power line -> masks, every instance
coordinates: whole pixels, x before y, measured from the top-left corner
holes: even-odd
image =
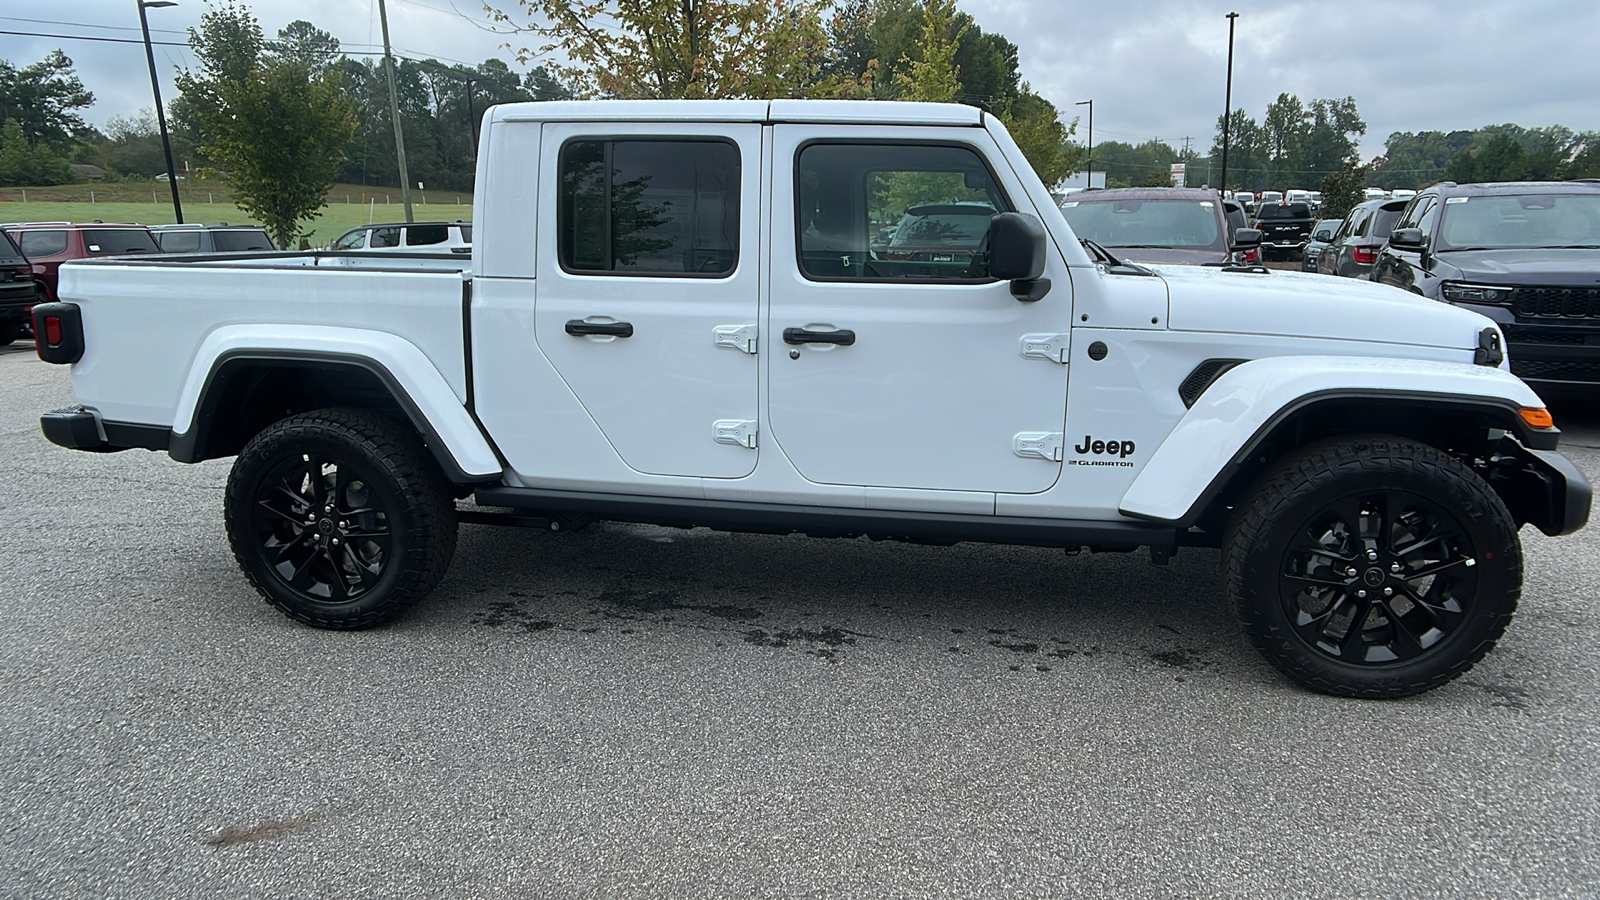
[[[0,34],[50,38],[62,40],[121,43],[143,45],[142,39],[60,34],[24,31],[0,30]],[[396,53],[395,55],[418,63],[424,59],[439,59],[457,63],[461,65],[472,66],[476,64],[441,56],[427,54],[423,51],[405,49],[403,53]],[[340,53],[347,56],[382,57],[382,52],[378,50],[368,51],[347,51],[341,46]],[[189,47],[188,42],[152,41],[154,46],[175,47]],[[367,46],[358,44],[350,46]]]
[[[20,17],[0,16],[0,20],[52,25],[138,32],[141,29],[128,26],[114,26],[85,23],[25,18]],[[180,34],[185,34],[182,30],[151,28],[152,32]]]

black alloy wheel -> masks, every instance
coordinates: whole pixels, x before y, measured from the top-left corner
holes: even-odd
[[[1274,667],[1307,688],[1334,695],[1376,698],[1402,697],[1435,688],[1466,672],[1491,649],[1510,622],[1521,591],[1522,565],[1516,525],[1499,496],[1466,465],[1434,447],[1394,437],[1343,437],[1307,447],[1275,463],[1240,499],[1223,541],[1226,585],[1249,638]]]
[[[1388,490],[1349,496],[1313,514],[1291,535],[1279,581],[1285,615],[1301,640],[1316,651],[1350,665],[1383,664],[1416,659],[1455,633],[1472,613],[1478,585],[1476,551],[1457,517],[1418,495]]]
[[[230,473],[225,501],[229,539],[240,567],[262,596],[289,616],[317,627],[340,629],[366,628],[393,619],[434,587],[447,568],[455,547],[457,522],[452,489],[409,423],[364,410],[330,409],[296,415],[269,426],[246,445]]]
[[[326,453],[285,457],[257,486],[254,501],[260,512],[253,517],[256,549],[283,584],[310,602],[339,604],[355,601],[379,585],[395,550],[395,541],[388,522],[395,513],[393,497],[382,496],[374,487],[370,476]]]

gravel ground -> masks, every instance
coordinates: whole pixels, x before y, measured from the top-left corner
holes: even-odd
[[[0,348],[0,790],[11,809],[0,826],[0,897],[1080,897],[1592,897],[1600,894],[1596,530],[1557,540],[1523,531],[1529,573],[1521,612],[1499,648],[1459,682],[1398,702],[1346,701],[1308,694],[1285,682],[1250,649],[1222,604],[1215,551],[1186,551],[1163,569],[1140,557],[964,545],[952,549],[604,525],[565,535],[467,525],[453,569],[430,601],[393,627],[335,634],[294,625],[253,595],[228,556],[220,507],[229,460],[183,467],[156,453],[82,454],[50,446],[38,433],[38,413],[72,401],[66,369],[40,364],[27,347]],[[1600,473],[1600,421],[1579,395],[1556,407],[1570,454],[1593,478]]]

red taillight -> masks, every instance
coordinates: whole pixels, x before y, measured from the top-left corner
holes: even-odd
[[[1368,265],[1375,263],[1378,248],[1370,246],[1356,246],[1352,248],[1354,261],[1359,264]]]
[[[46,316],[44,320],[44,339],[48,346],[60,346],[63,341],[63,331],[60,318],[56,316]]]
[[[1259,261],[1259,248],[1252,248],[1244,252],[1244,262],[1249,263],[1255,263]]]

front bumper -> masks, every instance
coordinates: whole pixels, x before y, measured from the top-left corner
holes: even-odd
[[[1570,534],[1583,528],[1589,518],[1592,501],[1592,488],[1587,479],[1574,463],[1556,451],[1531,449],[1507,437],[1503,440],[1489,464],[1487,479],[1504,501],[1518,524],[1533,524],[1546,534],[1553,536]]]

